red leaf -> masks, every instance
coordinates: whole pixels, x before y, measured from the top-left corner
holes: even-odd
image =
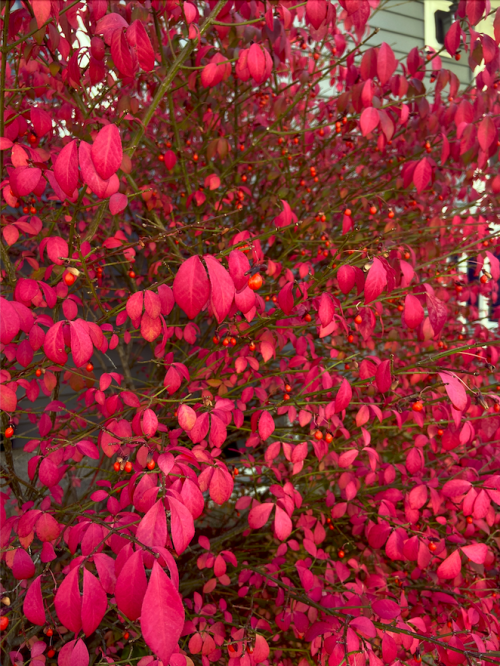
[[[432,168],[430,163],[428,159],[424,156],[418,163],[413,174],[413,181],[419,194],[425,189],[431,180],[432,176]]]
[[[425,314],[419,299],[412,294],[407,294],[404,307],[404,320],[409,329],[414,329],[423,321]]]
[[[274,527],[277,538],[282,541],[286,540],[290,535],[292,531],[293,526],[290,518],[286,512],[278,505],[276,505],[276,511],[274,523]]]
[[[378,112],[376,108],[372,107],[368,107],[363,110],[360,117],[360,125],[363,136],[366,136],[375,130],[378,125],[380,121],[380,117]]]
[[[442,492],[443,496],[451,498],[466,494],[472,486],[471,482],[466,480],[460,479],[453,479],[445,483],[443,487]]]
[[[85,568],[83,570],[83,588],[82,611],[82,627],[84,632],[87,637],[97,629],[103,618],[107,609],[107,596],[101,584],[96,577]]]
[[[451,26],[447,32],[444,41],[445,46],[448,52],[451,56],[455,56],[456,53],[459,48],[462,32],[461,27],[459,21],[455,21]]]
[[[133,76],[137,68],[137,60],[134,53],[132,55],[124,29],[121,29],[114,32],[111,39],[111,55],[115,65],[122,77],[129,78]]]
[[[46,616],[43,604],[43,600],[41,590],[41,576],[37,576],[31,584],[26,593],[23,605],[23,613],[29,622],[41,626],[45,624],[46,620]]]
[[[64,365],[68,359],[65,349],[64,337],[62,328],[63,322],[59,321],[48,330],[44,340],[44,344],[43,348],[46,355],[50,360],[57,364]]]
[[[494,123],[490,116],[485,116],[479,124],[477,133],[478,141],[483,151],[487,152],[490,146],[495,139],[497,135],[497,131]]]
[[[51,9],[51,0],[38,0],[32,4],[33,12],[35,16],[37,27],[40,29],[50,17]]]
[[[10,386],[2,385],[0,389],[0,410],[7,412],[15,412],[17,405],[17,397],[15,392]],[[4,318],[6,314],[2,313],[2,318]]]
[[[231,496],[234,485],[231,475],[226,471],[218,467],[214,471],[210,483],[209,490],[211,499],[219,505],[224,504]]]
[[[340,386],[339,390],[335,399],[335,412],[340,412],[347,408],[352,398],[352,390],[350,385],[348,381],[344,378]]]
[[[116,582],[115,595],[118,609],[126,615],[131,621],[135,621],[141,614],[141,610],[147,587],[147,581],[144,567],[142,550],[138,550],[129,558],[121,570]]]
[[[81,177],[90,190],[100,198],[105,198],[108,183],[108,179],[102,179],[97,172],[92,159],[92,147],[84,141],[81,141],[79,148],[79,163],[81,171]]]
[[[323,22],[327,16],[327,5],[325,0],[307,0],[306,7],[306,16],[309,23],[313,26],[315,30],[318,30]]]
[[[382,263],[378,258],[374,258],[371,268],[369,269],[365,284],[365,304],[368,304],[379,297],[387,283],[387,273]]]
[[[154,561],[151,576],[143,602],[140,623],[143,638],[152,651],[162,660],[164,664],[168,664],[173,653],[176,648],[183,629],[185,616],[181,598],[172,582],[156,561]]]
[[[337,274],[337,278],[339,287],[343,294],[349,293],[353,287],[355,283],[356,278],[356,274],[355,269],[351,266],[347,265],[343,265],[339,270]]]
[[[484,13],[485,8],[486,4],[485,0],[469,0],[466,6],[467,16],[470,22],[471,26],[477,25],[481,19]]]
[[[39,183],[42,171],[38,168],[33,168],[25,166],[27,167],[20,167],[16,168],[10,172],[10,183],[12,191],[16,197],[23,197],[33,192]]]
[[[391,371],[391,365],[390,360],[385,360],[378,365],[375,377],[377,388],[382,392],[386,392],[390,390],[392,382]]]
[[[91,148],[91,153],[92,161],[99,177],[105,180],[109,179],[120,167],[123,157],[121,138],[118,128],[114,124],[110,124],[103,127],[99,132]]]
[[[265,49],[260,44],[254,43],[247,52],[247,66],[251,77],[254,79],[255,83],[260,84],[266,80],[266,66]]]
[[[355,449],[351,449],[342,453],[339,457],[338,464],[340,468],[347,468],[352,464],[359,454],[359,451]]]
[[[385,41],[379,48],[377,59],[377,73],[381,84],[383,85],[388,82],[396,69],[397,65],[397,61],[391,48]]]
[[[211,287],[211,305],[214,313],[219,324],[225,319],[231,308],[234,298],[235,289],[233,280],[227,270],[212,255],[205,255],[204,257],[208,270]]]
[[[71,198],[78,184],[78,158],[77,141],[73,140],[65,146],[59,154],[54,165],[53,171],[58,183],[63,191]]]
[[[162,500],[158,500],[147,512],[141,520],[137,528],[136,537],[138,541],[149,547],[158,546],[164,547],[167,539],[167,526],[165,510]]]
[[[75,566],[65,577],[58,590],[54,599],[54,603],[57,615],[62,625],[71,631],[78,633],[82,625],[81,616],[81,600],[78,581],[79,571],[79,567]]]
[[[202,309],[206,304],[210,295],[210,284],[205,270],[198,256],[193,256],[182,263],[175,277],[173,285],[173,293],[176,301],[179,306],[187,315],[191,319],[197,316]]]
[[[80,319],[77,319],[69,322],[71,335],[71,349],[74,362],[76,367],[80,367],[89,361],[92,356],[94,348],[87,328],[84,321]]]
[[[263,411],[259,419],[258,428],[259,433],[260,437],[264,440],[268,439],[275,430],[275,425],[274,421],[272,417],[268,411]]]
[[[376,629],[372,621],[365,617],[361,616],[357,617],[350,621],[349,626],[368,638],[375,638],[377,634]]]
[[[383,600],[378,600],[372,603],[372,609],[381,619],[388,620],[393,620],[401,614],[401,608],[396,602],[389,599],[381,599]]]
[[[179,555],[184,552],[194,536],[195,531],[193,517],[190,511],[179,501],[170,495],[168,498],[171,512],[171,535],[177,555]]]
[[[440,372],[439,374],[441,379],[445,385],[446,391],[450,400],[455,408],[460,411],[463,411],[467,405],[467,395],[463,384],[455,375],[445,372]]]
[[[2,297],[0,297],[0,307],[2,315],[0,317],[0,342],[3,344],[7,344],[12,341],[19,332],[21,325],[20,318],[11,302],[8,301]]]
[[[136,19],[127,30],[127,39],[136,49],[137,56],[140,67],[145,71],[151,71],[154,69],[155,59],[155,54],[150,39],[142,21]]]
[[[477,543],[466,546],[462,546],[461,549],[468,559],[472,561],[477,564],[484,564],[488,551],[487,545],[483,543]]]
[[[444,579],[452,579],[456,577],[459,573],[461,569],[461,562],[460,555],[458,550],[456,550],[448,557],[444,560],[438,568],[436,572],[439,578]]]
[[[113,36],[114,32],[123,28],[128,28],[128,23],[119,13],[109,13],[98,20],[95,32],[97,34],[103,34],[105,42],[109,45]]]
[[[264,503],[256,506],[251,509],[248,516],[248,520],[249,526],[253,529],[259,529],[265,525],[272,511],[274,504],[272,503]]]
[[[324,292],[321,296],[318,310],[318,314],[321,321],[322,326],[325,327],[330,324],[333,319],[334,315],[334,307],[333,302],[331,297],[328,293]]]
[[[278,303],[281,309],[284,313],[288,315],[292,312],[294,306],[293,289],[293,282],[288,282],[280,291],[278,294]]]

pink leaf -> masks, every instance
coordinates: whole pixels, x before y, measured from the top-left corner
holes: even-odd
[[[381,599],[383,600],[378,600],[372,603],[372,609],[381,619],[388,620],[393,620],[401,614],[401,608],[396,602],[389,599]]]
[[[177,555],[179,555],[184,552],[194,536],[195,531],[193,517],[190,511],[179,501],[170,495],[168,498],[171,512],[171,535]]]
[[[110,197],[109,204],[109,209],[112,215],[118,215],[123,212],[126,208],[128,204],[128,199],[126,195],[117,192]]]
[[[147,437],[152,437],[156,433],[158,426],[158,419],[154,411],[148,408],[143,412],[141,425],[143,434]]]
[[[292,312],[294,306],[293,289],[293,282],[288,282],[280,291],[278,294],[278,302],[279,306],[284,313],[288,315]]]
[[[17,397],[15,392],[10,386],[2,385],[0,389],[0,410],[7,412],[15,412],[17,405]]]
[[[333,302],[331,296],[325,292],[321,295],[318,313],[322,326],[325,327],[330,324],[333,319],[334,315],[334,307]]]
[[[352,398],[352,390],[350,385],[348,381],[344,378],[339,388],[339,390],[335,399],[335,412],[340,412],[346,409],[350,402]]]
[[[290,535],[292,531],[292,522],[290,518],[286,512],[278,505],[276,505],[276,511],[274,523],[274,527],[277,538],[282,541],[286,540]]]
[[[390,360],[385,360],[378,365],[375,377],[377,388],[382,392],[386,392],[390,390],[392,382],[391,371],[391,364]]]
[[[41,576],[37,576],[31,584],[26,593],[23,605],[23,613],[27,620],[32,623],[41,626],[45,625],[46,617],[41,590]]]
[[[477,133],[478,141],[483,151],[487,152],[490,146],[495,139],[497,135],[497,131],[494,123],[490,116],[485,116],[479,124]]]
[[[41,175],[41,169],[28,167],[19,167],[10,172],[10,184],[13,192],[16,197],[23,197],[33,192],[39,183]]]
[[[445,46],[448,52],[451,56],[455,56],[456,53],[460,45],[462,31],[459,20],[453,23],[447,32],[444,41]]]
[[[105,42],[109,45],[113,34],[116,30],[129,27],[127,22],[119,13],[109,13],[98,20],[95,32],[97,34],[103,34]]]
[[[251,655],[251,659],[254,664],[258,664],[263,662],[267,660],[270,652],[269,646],[265,638],[261,634],[256,634],[253,648],[253,652]]]
[[[81,614],[81,600],[78,581],[79,571],[79,567],[75,567],[65,577],[58,590],[54,599],[54,603],[57,615],[62,625],[71,631],[78,633],[82,625]]]
[[[256,506],[251,509],[248,516],[248,520],[249,526],[253,529],[259,529],[265,525],[272,511],[274,504],[272,503],[264,503]]]
[[[338,464],[340,468],[347,468],[352,464],[359,454],[359,451],[355,449],[351,449],[351,450],[343,452],[339,457]]]
[[[327,4],[325,0],[307,0],[306,7],[306,17],[309,22],[313,26],[315,30],[318,30],[323,22],[327,16]]]
[[[31,578],[35,572],[35,566],[29,554],[22,548],[18,548],[15,552],[13,560],[12,572],[17,581]]]
[[[79,163],[81,171],[81,177],[90,190],[100,198],[105,198],[107,188],[109,183],[107,179],[102,179],[97,172],[92,159],[92,147],[84,141],[81,141],[79,148]]]
[[[406,295],[404,309],[404,320],[409,329],[414,329],[423,321],[425,314],[419,299],[411,293]]]
[[[69,249],[67,241],[59,236],[50,237],[47,242],[47,253],[49,258],[54,264],[59,265],[64,265],[64,259],[68,258]]]
[[[456,577],[459,573],[461,569],[461,562],[460,555],[458,550],[456,550],[441,563],[436,572],[439,578],[444,579],[452,579]]]
[[[477,564],[484,564],[488,551],[487,545],[483,543],[477,543],[466,546],[462,546],[461,549],[468,559],[472,561]]]
[[[198,256],[193,256],[182,263],[178,270],[173,283],[173,293],[176,301],[179,306],[187,315],[191,319],[197,316],[202,309],[206,304],[210,296],[210,284],[205,270]]]
[[[356,274],[355,270],[352,266],[346,265],[342,265],[338,271],[337,276],[339,287],[343,294],[349,293],[355,284],[356,278]]]
[[[391,48],[385,41],[379,48],[377,59],[377,73],[381,84],[384,85],[388,82],[396,69],[397,65],[397,61]]]
[[[98,175],[104,180],[109,179],[120,167],[123,157],[121,138],[118,128],[113,123],[105,126],[99,131],[91,149],[91,154],[92,160]]]
[[[138,550],[128,559],[120,572],[116,582],[115,595],[118,609],[128,617],[131,621],[135,621],[141,614],[141,610],[147,587],[147,581],[144,567],[142,550]]]
[[[212,308],[219,324],[223,321],[229,312],[234,299],[235,287],[230,275],[226,269],[211,255],[205,255],[204,259],[207,265],[211,286],[211,296],[210,296]]]
[[[156,561],[154,561],[151,576],[142,607],[141,618],[141,632],[146,643],[165,665],[169,663],[170,659],[176,648],[183,629],[185,616],[181,598],[172,582]]]
[[[444,497],[452,498],[457,497],[461,495],[465,495],[469,491],[472,486],[471,482],[463,479],[452,479],[444,484],[442,491]]]
[[[54,362],[62,365],[66,363],[68,357],[65,351],[65,345],[62,327],[64,322],[59,321],[48,330],[44,340],[43,348],[47,357]]]
[[[375,300],[379,297],[387,283],[387,273],[385,268],[382,263],[378,258],[374,258],[373,263],[368,272],[365,284],[365,305]]]
[[[40,29],[45,23],[49,19],[51,11],[51,0],[37,0],[32,6],[38,28]]]
[[[178,409],[178,420],[180,427],[187,431],[191,431],[195,424],[197,419],[196,412],[189,406],[183,403]]]
[[[463,383],[453,374],[446,372],[440,372],[439,374],[442,381],[445,385],[446,391],[450,400],[457,411],[463,411],[467,405],[467,395]]]
[[[231,496],[234,485],[231,475],[227,471],[217,467],[214,471],[210,483],[209,490],[211,499],[219,505],[224,504]]]
[[[137,68],[137,57],[131,50],[124,30],[121,29],[114,32],[111,39],[111,55],[115,65],[122,77],[129,78],[133,76]]]
[[[264,440],[268,439],[275,430],[275,425],[274,421],[272,417],[268,411],[263,411],[259,419],[258,428],[259,433],[260,437]]]
[[[136,537],[138,541],[149,547],[157,546],[164,547],[167,539],[167,526],[165,510],[162,500],[158,500],[147,512],[141,520],[137,528]]]
[[[350,621],[349,626],[368,638],[375,638],[377,634],[376,629],[372,621],[365,617],[359,616]]]
[[[266,74],[266,66],[265,49],[260,44],[254,43],[248,51],[247,58],[247,65],[250,76],[254,79],[255,83],[260,84],[264,82],[268,77]]]
[[[12,341],[19,332],[21,325],[20,318],[11,302],[8,301],[2,297],[0,297],[0,307],[2,316],[0,316],[0,342],[3,344],[7,344]]]
[[[81,613],[82,617],[82,627],[84,632],[87,637],[97,629],[101,622],[107,610],[107,598],[106,594],[97,578],[85,568],[83,570],[83,588],[82,609]]]
[[[132,45],[135,46],[138,60],[140,67],[145,71],[151,71],[154,69],[155,61],[155,54],[148,34],[141,20],[135,20],[127,30],[127,38]]]
[[[39,138],[43,137],[44,135],[51,131],[52,127],[52,119],[51,115],[39,107],[32,107],[30,113],[30,118],[36,133]]]
[[[55,162],[53,170],[58,183],[62,190],[71,198],[78,184],[78,158],[77,141],[73,140],[65,146],[59,154]]]
[[[378,112],[376,108],[372,107],[368,107],[363,110],[360,117],[360,125],[363,136],[366,136],[375,130],[378,125],[380,121],[380,117]]]

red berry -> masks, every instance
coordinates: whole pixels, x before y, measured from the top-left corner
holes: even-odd
[[[88,372],[92,372],[94,367],[92,363],[90,361],[86,366],[86,371]]]
[[[343,559],[345,557],[345,553],[344,550],[340,549],[338,552],[338,555],[339,559]]]
[[[156,461],[152,460],[147,463],[147,467],[149,470],[153,470],[155,467],[155,462]]]
[[[350,210],[349,208],[344,211],[344,215],[349,216],[353,215],[352,214],[351,208]]]
[[[4,434],[4,436],[8,439],[12,438],[14,434],[14,429],[12,426],[8,426],[5,431]]]
[[[67,286],[71,286],[75,283],[77,279],[75,275],[69,272],[66,272],[64,276],[64,281]]]
[[[224,338],[223,342],[222,343],[225,347],[229,346],[230,342],[230,338]]]
[[[361,315],[357,314],[354,320],[354,322],[358,325],[360,325],[362,323],[362,319]]]
[[[46,632],[45,632],[48,637],[49,635],[49,637],[53,635],[53,629],[49,627]]]
[[[256,273],[249,278],[248,283],[249,288],[254,291],[258,290],[262,287],[263,281],[263,279],[260,273]]]
[[[288,394],[289,393],[292,391],[292,387],[288,384],[286,384],[285,386],[285,390]]]
[[[290,399],[290,395],[287,393],[285,393],[283,397],[284,400],[286,401]]]
[[[129,270],[128,274],[131,279],[134,279],[136,277],[136,273],[132,270]]]
[[[354,341],[354,337],[351,333],[348,337],[348,342],[351,343]]]
[[[42,370],[39,368],[37,368],[35,372],[36,376],[39,377],[42,375]]]
[[[486,284],[488,281],[488,277],[486,275],[482,275],[480,278],[480,282],[483,284]]]
[[[308,313],[304,316],[304,320],[307,322],[311,322],[312,320],[312,318],[310,314]]]
[[[466,521],[468,524],[472,524],[473,522],[473,517],[471,516],[467,516]]]
[[[377,212],[377,208],[375,206],[371,206],[369,210],[369,211],[371,215],[375,215]]]
[[[121,471],[120,470],[120,464],[119,462],[115,462],[113,466],[114,470],[117,472]]]
[[[230,341],[231,346],[235,346],[237,343],[237,342],[236,338],[232,337],[231,336]]]
[[[29,212],[32,214],[35,214],[36,212],[36,208],[33,206],[32,207],[31,205],[30,210]]]
[[[434,542],[430,542],[429,545],[429,549],[431,552],[435,552],[437,548],[437,546]]]
[[[249,346],[249,350],[251,351],[255,351],[256,349],[256,345],[253,341],[251,342],[250,342]]]
[[[47,656],[50,658],[54,657],[55,653],[55,650],[52,648],[50,648],[47,653]]]
[[[29,137],[28,135],[28,140],[31,144],[35,144],[37,142],[37,138],[35,134],[34,133],[30,133]]]
[[[125,632],[123,635],[123,638],[126,640],[128,640],[130,636],[129,632]]]
[[[213,337],[213,342],[215,345],[219,344],[219,338],[216,336]]]
[[[412,410],[416,412],[421,412],[423,409],[423,404],[421,401],[417,401],[412,404]]]
[[[9,624],[9,618],[5,615],[0,617],[0,631],[2,631],[6,630]]]
[[[315,439],[319,441],[320,440],[323,438],[323,434],[320,430],[316,430],[314,434]]]
[[[327,433],[325,437],[325,441],[328,443],[331,443],[333,439],[333,437],[331,433]]]
[[[132,462],[128,461],[125,465],[125,471],[128,473],[132,472],[133,467]]]

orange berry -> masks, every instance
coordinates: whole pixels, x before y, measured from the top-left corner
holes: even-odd
[[[254,342],[250,342],[249,346],[249,350],[251,351],[255,351],[256,347],[256,344]]]
[[[75,283],[77,279],[75,275],[69,272],[66,272],[63,277],[64,281],[67,286],[71,286]]]
[[[369,210],[369,211],[371,215],[375,215],[377,212],[377,208],[375,206],[371,206]]]
[[[219,338],[216,336],[213,337],[213,342],[215,345],[219,344]]]
[[[431,552],[435,552],[437,548],[437,546],[434,542],[430,542],[429,545],[429,549]]]
[[[314,434],[315,439],[319,441],[320,440],[323,438],[323,434],[320,430],[316,430]]]
[[[147,463],[147,467],[149,470],[153,470],[154,469],[156,464],[154,460],[152,460]]]
[[[116,461],[113,466],[114,470],[117,472],[121,471],[120,470],[120,463]]]
[[[86,371],[88,372],[92,372],[94,367],[92,363],[90,361],[86,366]]]
[[[333,439],[333,437],[331,433],[327,433],[325,436],[325,440],[327,443],[331,443]]]
[[[351,209],[347,209],[344,211],[344,215],[349,216],[353,215],[352,214],[352,213]]]
[[[355,318],[354,321],[357,325],[360,325],[362,322],[362,316],[358,314]]]
[[[288,384],[286,384],[285,386],[285,390],[288,394],[289,393],[292,391],[292,387]]]
[[[421,412],[423,409],[423,404],[421,401],[417,401],[412,404],[412,410],[416,412]]]
[[[133,467],[132,463],[133,462],[127,461],[125,465],[125,471],[128,473],[132,472]]]
[[[13,437],[14,433],[14,429],[12,426],[8,426],[5,431],[4,434],[5,438],[9,439]]]
[[[249,288],[254,291],[258,290],[262,287],[263,281],[263,279],[259,272],[249,277],[248,284]]]
[[[283,397],[283,400],[288,401],[290,399],[290,395],[287,393],[285,393]]]
[[[230,345],[234,347],[237,343],[237,341],[235,337],[231,337],[230,340]]]
[[[472,524],[473,522],[473,517],[471,516],[467,516],[466,521],[468,524]]]
[[[225,347],[229,346],[230,342],[230,338],[224,338],[223,342],[222,343]]]
[[[131,270],[130,271],[129,269],[128,274],[131,279],[133,279],[137,276],[136,275],[135,271]]]

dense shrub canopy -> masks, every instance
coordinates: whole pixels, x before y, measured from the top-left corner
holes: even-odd
[[[379,0],[118,1],[3,1],[0,111],[2,430],[1,550],[3,590],[0,624],[3,665],[59,661],[59,666],[86,666],[93,663],[250,666],[426,664],[500,664],[498,603],[500,527],[500,411],[496,312],[500,266],[497,254],[500,21],[487,0],[461,0],[441,53],[415,48],[399,63],[389,45],[369,46],[371,12],[379,10]],[[448,63],[460,56],[469,63],[473,83],[462,89]],[[491,36],[477,31],[484,17],[495,27]]]

